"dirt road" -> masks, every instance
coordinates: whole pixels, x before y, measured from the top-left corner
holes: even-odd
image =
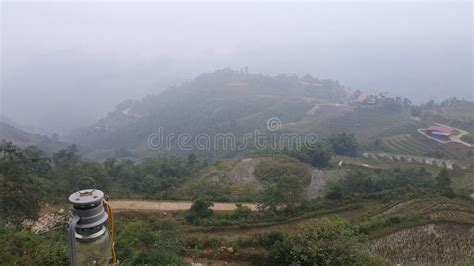
[[[191,207],[192,203],[191,201],[156,201],[134,200],[111,200],[110,203],[114,211],[122,212],[125,211],[176,211],[187,210]],[[214,203],[213,210],[218,211],[230,211],[236,208],[235,203]],[[253,210],[256,210],[256,204],[249,203],[245,203],[241,205],[248,207]]]

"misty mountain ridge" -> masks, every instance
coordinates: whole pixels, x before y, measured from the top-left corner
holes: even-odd
[[[261,74],[250,74],[243,70],[239,71],[225,69],[202,75],[177,87],[171,87],[160,94],[148,96],[140,101],[125,101],[117,106],[116,110],[90,127],[80,130],[68,139],[74,142],[91,144],[95,147],[107,148],[116,147],[118,143],[137,145],[143,144],[147,136],[161,127],[171,132],[187,132],[193,134],[204,132],[211,134],[219,132],[232,132],[238,135],[253,129],[262,127],[269,116],[278,116],[284,123],[300,119],[306,109],[313,106],[318,101],[337,101],[347,96],[345,89],[336,81],[325,79],[319,80],[308,75],[303,78],[292,75],[279,75],[275,77],[266,76]]]
[[[79,129],[66,138],[68,142],[80,144],[84,152],[94,158],[102,158],[114,155],[118,149],[133,157],[143,157],[158,153],[182,154],[187,152],[174,147],[169,150],[152,151],[146,147],[148,137],[162,128],[165,135],[187,133],[194,136],[202,132],[213,136],[217,133],[232,133],[238,137],[255,129],[266,130],[266,121],[273,116],[281,120],[282,126],[280,132],[303,134],[316,133],[325,138],[334,132],[352,132],[364,144],[371,145],[374,138],[412,132],[437,120],[463,126],[470,130],[474,124],[469,111],[474,110],[472,102],[453,100],[447,101],[443,104],[459,105],[461,117],[451,117],[443,120],[444,113],[436,111],[438,106],[431,102],[433,111],[425,104],[419,116],[423,115],[424,119],[413,116],[411,102],[405,98],[391,98],[381,94],[369,96],[379,99],[373,104],[360,104],[354,95],[361,92],[351,92],[334,80],[317,78],[307,75],[300,77],[290,74],[282,74],[275,76],[249,73],[245,70],[222,69],[214,72],[201,75],[176,87],[171,87],[160,94],[147,96],[139,101],[127,100],[118,105],[115,110],[91,126]],[[211,158],[233,156],[234,151],[209,151],[202,156]]]
[[[18,128],[3,121],[0,121],[0,140],[4,140],[11,141],[15,144],[21,147],[35,146],[49,154],[53,153],[59,150],[67,147],[67,144],[62,142],[57,139],[57,136],[49,137],[45,135],[42,135],[28,132]]]

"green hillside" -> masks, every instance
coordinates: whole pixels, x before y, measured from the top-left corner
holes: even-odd
[[[256,132],[270,133],[267,128],[267,121],[271,118],[277,118],[281,124],[275,134],[279,135],[289,133],[304,136],[309,133],[316,134],[323,139],[334,133],[343,132],[353,133],[364,149],[394,153],[453,158],[465,157],[468,151],[457,152],[457,147],[445,146],[418,135],[417,130],[435,123],[444,123],[470,131],[474,130],[474,119],[471,112],[474,106],[472,102],[449,99],[439,104],[431,103],[415,106],[408,99],[373,96],[371,104],[357,102],[355,96],[348,93],[337,81],[306,76],[286,75],[271,76],[224,69],[215,72],[201,75],[176,87],[171,87],[160,94],[148,96],[139,101],[126,101],[118,105],[115,110],[93,125],[76,131],[68,138],[69,142],[79,144],[82,152],[92,159],[102,159],[110,157],[144,158],[161,154],[186,155],[191,150],[178,147],[177,136],[187,134],[193,152],[203,158],[213,160],[221,158],[231,158],[246,151],[255,149],[255,134],[247,143],[245,150],[240,150],[215,146],[199,150],[195,136],[206,135],[210,141],[218,134],[231,134],[235,145],[242,144],[244,135]],[[161,135],[162,145],[150,149],[148,140],[150,136]],[[171,136],[171,140],[165,148],[165,138]]]
[[[471,233],[474,222],[474,212],[472,202],[472,168],[449,170],[432,165],[428,166],[414,162],[401,167],[402,162],[386,163],[369,158],[338,156],[328,166],[319,169],[283,154],[244,157],[207,163],[192,155],[186,159],[172,156],[160,156],[141,161],[109,159],[101,162],[82,159],[73,146],[55,154],[50,158],[31,150],[18,148],[10,143],[2,143],[0,201],[10,201],[15,208],[3,208],[1,220],[20,222],[27,218],[47,217],[53,213],[67,217],[64,196],[76,186],[78,177],[88,176],[95,179],[98,187],[117,202],[128,202],[129,209],[114,205],[115,216],[116,249],[119,260],[124,264],[138,265],[145,261],[151,265],[165,260],[178,265],[188,262],[220,261],[262,265],[287,264],[288,249],[301,259],[308,254],[318,259],[320,252],[306,253],[302,247],[327,250],[329,258],[340,258],[340,251],[350,251],[343,256],[349,263],[356,257],[359,265],[388,265],[400,263],[408,265],[471,265],[473,251]],[[64,264],[67,258],[65,231],[57,230],[42,234],[31,233],[27,224],[24,229],[8,226],[12,222],[0,225],[0,239],[7,244],[0,248],[0,256],[9,264]],[[172,206],[180,204],[179,200],[194,200],[193,206],[200,202],[206,204],[206,209],[192,209],[137,208],[143,205],[160,207],[158,199],[171,201]],[[224,201],[232,207],[208,210],[213,201],[215,207],[222,206]],[[12,251],[9,247],[21,247],[21,253]],[[65,228],[53,223],[50,228]],[[24,201],[25,195],[35,200]],[[340,166],[339,160],[347,162]]]
[[[172,142],[170,147],[153,150],[147,146],[148,137],[162,129],[162,135],[166,136],[184,133],[194,136],[204,133],[212,137],[219,133],[232,133],[237,141],[241,140],[244,134],[256,131],[268,132],[266,123],[269,118],[276,117],[281,121],[281,129],[276,133],[293,133],[300,134],[315,133],[324,138],[336,132],[351,132],[364,144],[370,145],[378,137],[412,132],[427,124],[411,115],[409,101],[390,98],[380,98],[375,105],[355,104],[353,99],[337,81],[315,78],[308,75],[303,77],[288,75],[268,76],[225,69],[202,75],[177,87],[172,87],[160,94],[148,96],[139,101],[127,101],[117,106],[116,110],[93,125],[77,131],[68,138],[70,142],[80,144],[82,151],[92,158],[100,159],[116,155],[117,150],[126,150],[129,156],[141,158],[163,153],[183,155],[188,153],[176,147],[176,142]],[[194,150],[196,154],[210,159],[232,157],[241,152],[227,149],[212,149],[204,151]],[[246,148],[251,150],[254,146],[250,145]]]

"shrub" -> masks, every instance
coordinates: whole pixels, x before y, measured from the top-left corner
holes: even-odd
[[[282,242],[283,241],[285,237],[283,233],[279,231],[269,231],[271,232],[259,233],[261,234],[256,234],[255,239],[257,245],[269,249],[273,246],[278,242]]]
[[[124,265],[183,265],[181,257],[184,247],[182,240],[174,225],[168,222],[160,222],[155,219],[148,219],[146,220],[141,220],[128,222],[124,224],[118,223],[116,239],[116,249],[119,261]]]
[[[327,188],[326,198],[332,200],[341,200],[345,198],[372,198],[376,199],[389,198],[397,198],[401,196],[414,196],[423,194],[434,193],[434,180],[430,173],[423,168],[417,169],[407,169],[403,170],[399,169],[381,170],[376,171],[368,170],[358,170],[350,172],[342,179],[329,184]]]
[[[451,187],[451,182],[447,168],[443,168],[436,177],[436,187],[440,194],[444,196],[450,197],[454,197],[454,193]]]
[[[19,231],[7,228],[0,224],[0,251],[0,265],[67,265],[69,262],[66,243],[66,239],[61,239],[59,235],[57,239],[53,239],[49,236],[39,236],[25,230]]]
[[[332,156],[332,150],[328,143],[323,141],[319,141],[314,143],[307,143],[301,148],[286,152],[291,156],[302,162],[307,163],[319,168],[324,168],[329,166],[329,162]]]
[[[187,222],[193,224],[198,224],[202,218],[207,218],[213,215],[213,211],[211,208],[213,205],[213,203],[202,199],[198,199],[193,202],[193,204],[188,212],[186,212],[185,217]]]
[[[234,210],[233,211],[230,216],[234,219],[239,220],[247,218],[251,215],[251,209],[248,207],[238,203],[236,206],[237,208]]]
[[[322,224],[307,226],[303,226],[300,233],[289,237],[282,241],[278,241],[272,246],[270,254],[271,262],[275,265],[366,265],[368,260],[367,249],[365,245],[366,241],[366,237],[360,234],[345,221],[339,219],[325,220]]]
[[[264,209],[275,211],[284,209],[287,210],[294,210],[297,206],[301,205],[304,200],[304,188],[300,178],[293,176],[288,175],[280,178],[276,183],[267,185],[262,192],[262,197],[259,203],[260,207]]]
[[[359,152],[359,145],[354,135],[355,134],[349,134],[344,132],[342,133],[333,134],[328,140],[328,142],[332,148],[335,153],[339,155],[356,156]]]

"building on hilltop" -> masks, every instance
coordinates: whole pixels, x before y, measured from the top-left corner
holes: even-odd
[[[431,126],[425,130],[425,133],[430,136],[437,139],[444,141],[448,141],[450,136],[454,133],[454,130],[451,128],[445,126],[441,126],[437,125],[435,126]]]

